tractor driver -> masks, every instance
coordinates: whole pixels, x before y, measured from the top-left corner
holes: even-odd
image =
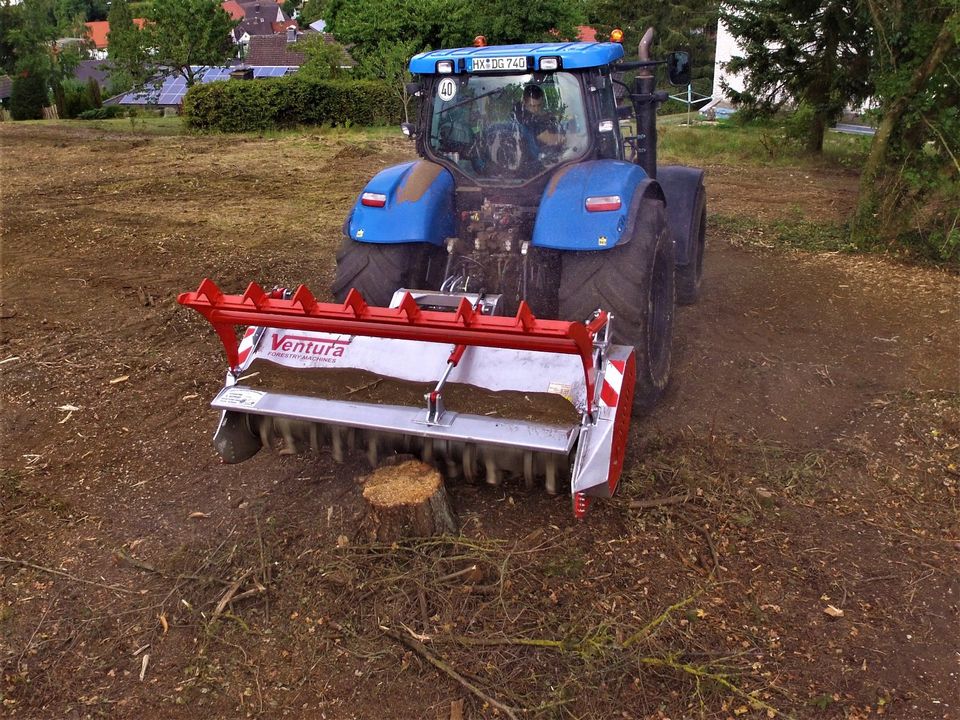
[[[533,155],[538,156],[540,152],[550,150],[557,152],[561,151],[565,136],[559,131],[559,125],[555,117],[544,108],[545,98],[542,88],[534,84],[528,84],[524,89],[520,106],[516,113],[517,119],[524,130]]]

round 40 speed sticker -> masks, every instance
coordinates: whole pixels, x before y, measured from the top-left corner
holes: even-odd
[[[454,99],[457,93],[457,84],[455,80],[451,78],[443,78],[438,85],[438,95],[441,100],[445,102],[448,102]]]

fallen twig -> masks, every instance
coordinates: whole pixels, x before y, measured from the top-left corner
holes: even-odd
[[[646,500],[633,500],[628,503],[628,509],[646,509],[663,506],[686,503],[690,498],[689,492],[684,494]]]
[[[138,569],[158,575],[166,579],[175,580],[192,580],[202,582],[209,582],[216,583],[227,586],[231,584],[229,581],[213,576],[200,575],[188,573],[179,573],[175,575],[166,572],[150,564],[135,558],[120,549],[116,549],[113,554],[119,559]]]
[[[234,597],[243,581],[249,576],[252,571],[248,570],[243,573],[237,579],[233,581],[224,593],[213,611],[212,618],[215,619],[219,616]]]
[[[266,561],[262,532],[259,523],[259,516],[254,516],[257,534],[259,554],[261,579],[264,586],[270,584],[271,578],[269,575],[269,566]],[[265,612],[265,616],[269,621],[270,615],[269,596],[266,601]]]
[[[721,570],[721,566],[719,562],[719,557],[712,535],[707,527],[683,518],[688,525],[696,530],[706,539],[711,555],[713,566],[710,572],[710,576],[719,576]]]
[[[233,596],[229,603],[232,605],[244,599],[266,592],[266,587],[257,583],[256,587]]]
[[[364,385],[354,388],[350,388],[347,393],[344,394],[348,396],[369,388],[375,387],[377,385],[384,379],[379,378]]]
[[[472,646],[526,646],[560,650],[564,650],[580,643],[570,643],[560,640],[537,638],[508,637],[500,638],[474,638],[463,636],[451,636],[449,640],[463,645]],[[435,640],[441,640],[446,638],[435,638]]]
[[[765,710],[773,716],[780,714],[779,710],[761,700],[754,695],[745,691],[727,679],[727,674],[709,672],[700,666],[679,662],[669,657],[641,657],[637,659],[640,663],[648,666],[668,668],[690,674],[698,680],[708,680],[714,682],[747,701],[756,708]]]
[[[652,620],[646,625],[628,638],[622,644],[622,648],[627,648],[646,637],[661,624],[666,621],[671,614],[677,610],[682,608],[691,603],[697,598],[700,593],[699,592],[668,607],[663,613]]]
[[[512,720],[518,720],[516,713],[517,709],[499,702],[468,680],[442,659],[434,655],[420,642],[412,637],[397,632],[385,627],[381,627],[384,633],[396,641],[404,645],[421,656],[429,663],[455,680],[465,688],[490,706],[499,710]]]
[[[17,671],[21,672],[21,665],[23,658],[30,649],[37,634],[51,608],[55,603],[47,606],[44,611],[38,624],[34,630],[19,657],[17,661]]]
[[[20,560],[3,557],[0,557],[0,563],[15,565],[36,570],[63,577],[80,583],[108,589],[117,592],[129,594],[140,594],[138,591],[104,583],[88,580],[66,572]]]
[[[443,583],[471,573],[475,573],[478,569],[478,565],[474,564],[458,571],[442,576],[435,581],[438,583]]]

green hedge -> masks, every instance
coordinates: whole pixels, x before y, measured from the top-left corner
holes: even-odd
[[[183,112],[188,128],[224,132],[253,131],[301,125],[379,125],[399,123],[402,117],[402,102],[387,84],[373,81],[323,81],[292,76],[281,78],[250,80],[235,80],[195,85],[187,92],[183,102]]]
[[[96,120],[113,119],[127,116],[128,112],[126,107],[117,105],[109,105],[98,108],[87,110],[79,114],[77,118],[83,120]]]

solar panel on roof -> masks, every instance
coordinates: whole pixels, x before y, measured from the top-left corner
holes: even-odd
[[[168,75],[161,84],[144,88],[124,94],[116,103],[122,105],[179,105],[187,91],[186,79],[181,75]],[[205,83],[229,80],[234,67],[217,67],[191,66],[198,83]],[[294,73],[300,68],[296,66],[257,66],[253,68],[255,78],[280,77]]]

